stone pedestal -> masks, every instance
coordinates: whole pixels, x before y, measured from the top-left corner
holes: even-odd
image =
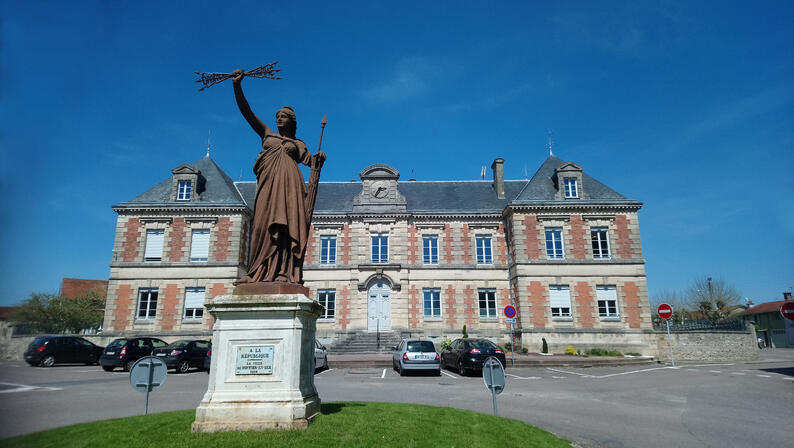
[[[196,419],[192,426],[193,432],[275,429],[304,429],[320,411],[320,400],[314,385],[314,352],[316,321],[322,307],[308,297],[308,288],[289,284],[287,288],[265,288],[269,294],[238,294],[219,296],[208,303],[207,308],[214,317],[212,356],[208,389],[196,411]]]

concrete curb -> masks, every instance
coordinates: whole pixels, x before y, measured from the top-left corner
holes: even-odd
[[[563,355],[551,355],[547,356],[535,355],[517,355],[515,361],[515,367],[581,367],[606,366],[645,365],[656,364],[655,358],[650,357],[635,357],[631,358],[617,357],[583,357]],[[383,367],[392,368],[392,358],[391,354],[362,353],[362,354],[327,354],[329,367],[338,368]],[[507,356],[507,367],[512,367],[511,358]]]

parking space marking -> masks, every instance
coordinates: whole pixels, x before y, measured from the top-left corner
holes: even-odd
[[[742,372],[730,372],[734,375],[742,375],[742,376],[746,374]]]
[[[716,374],[722,373],[721,371],[717,370],[709,370],[710,373],[718,373]]]
[[[758,374],[755,376],[765,378],[769,378],[772,376],[768,375]]]
[[[689,371],[694,372],[698,372],[701,370],[695,369],[687,369]]]
[[[593,377],[591,375],[574,372],[567,371],[551,368],[547,368],[548,370],[560,373],[563,373],[571,375],[576,375],[589,378],[589,377]],[[563,377],[557,377],[553,376],[553,378],[565,378]]]
[[[713,364],[708,364],[694,365],[690,367],[708,367],[727,366],[731,366],[736,364],[734,363],[726,363],[718,364],[720,363],[717,363]]]
[[[553,379],[564,379],[568,377],[562,376],[552,376]]]
[[[441,370],[441,373],[445,375],[454,379],[458,379],[458,377],[447,372],[443,370]]]
[[[48,387],[37,386],[25,385],[10,383],[0,383],[1,386],[9,386],[14,388],[0,391],[0,393],[11,393],[33,391],[37,390],[50,391],[54,391],[63,390],[62,388]]]
[[[534,376],[526,377],[522,377],[517,375],[509,374],[506,373],[505,375],[508,376],[518,379],[543,379],[540,377]]]
[[[387,369],[385,367],[382,372],[381,379],[385,378],[386,373]]]

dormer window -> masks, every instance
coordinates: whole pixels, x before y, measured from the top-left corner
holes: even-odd
[[[565,198],[578,198],[578,194],[577,181],[575,178],[564,178],[564,192]]]
[[[188,181],[179,181],[178,185],[178,189],[177,200],[182,201],[187,201],[191,199],[192,182]]]

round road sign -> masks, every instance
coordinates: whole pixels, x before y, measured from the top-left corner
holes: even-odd
[[[516,311],[514,307],[509,305],[504,308],[504,314],[506,317],[511,318],[515,317],[516,313]]]
[[[673,313],[673,309],[672,308],[669,304],[663,303],[661,304],[660,304],[657,310],[658,315],[663,319],[666,320],[672,317]]]
[[[167,375],[167,366],[164,361],[154,356],[147,356],[139,359],[132,368],[129,375],[131,386],[137,391],[147,393],[163,385]]]
[[[505,386],[505,375],[504,368],[498,358],[491,356],[490,355],[483,364],[482,370],[483,374],[483,379],[488,390],[496,394],[501,394]]]
[[[794,301],[786,301],[780,308],[780,312],[783,317],[790,320],[794,320]]]

